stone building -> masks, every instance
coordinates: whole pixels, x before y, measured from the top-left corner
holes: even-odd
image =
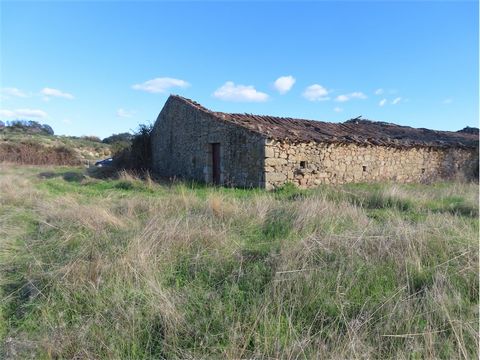
[[[322,184],[337,184],[351,182],[373,182],[377,181],[418,182],[462,176],[478,176],[478,133],[467,131],[452,132],[413,128],[394,124],[355,119],[340,123],[335,123],[245,114],[233,114],[210,111],[194,101],[179,96],[171,95],[157,118],[152,134],[152,166],[155,173],[161,176],[192,180],[229,186],[275,188],[289,182],[304,188],[313,187]]]

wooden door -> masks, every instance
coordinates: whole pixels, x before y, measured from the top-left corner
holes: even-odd
[[[221,168],[220,165],[220,143],[213,143],[212,146],[212,181],[215,185],[219,185],[220,183]]]

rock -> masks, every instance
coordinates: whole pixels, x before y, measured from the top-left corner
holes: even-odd
[[[267,182],[282,182],[286,180],[287,178],[286,174],[275,172],[271,173],[266,173],[265,176]]]
[[[265,157],[268,158],[273,158],[274,156],[274,148],[269,146],[265,147]]]

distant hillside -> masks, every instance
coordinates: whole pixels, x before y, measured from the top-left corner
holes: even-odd
[[[468,126],[456,132],[462,133],[466,133],[470,134],[479,135],[479,128],[471,127]]]
[[[81,137],[59,136],[42,133],[32,133],[23,129],[17,129],[9,127],[4,127],[0,129],[0,162],[4,162],[37,165],[74,165],[87,164],[97,160],[111,156],[111,148],[109,144],[102,143],[94,137]]]

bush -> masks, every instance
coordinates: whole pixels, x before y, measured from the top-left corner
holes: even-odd
[[[133,136],[130,146],[127,146],[116,151],[113,149],[114,166],[120,169],[125,169],[145,171],[151,169],[151,145],[150,141],[153,124],[141,124],[136,132]]]
[[[81,136],[81,139],[93,142],[97,142],[99,143],[103,141],[98,137],[93,135],[88,135],[86,136]]]
[[[118,134],[112,134],[112,135],[108,137],[103,139],[102,142],[107,144],[122,143],[131,143],[133,136],[132,134],[128,133],[122,133]]]
[[[0,162],[34,165],[79,165],[82,163],[73,150],[65,146],[46,147],[41,144],[31,141],[25,141],[27,142],[15,143],[8,143],[0,144]]]
[[[111,144],[110,147],[112,154],[119,154],[123,152],[125,150],[130,148],[131,146],[131,142],[115,142]]]
[[[102,140],[102,143],[109,144],[111,149],[112,154],[116,154],[117,156],[125,151],[131,147],[132,143],[133,135],[129,133],[122,133],[118,134],[114,134]]]

